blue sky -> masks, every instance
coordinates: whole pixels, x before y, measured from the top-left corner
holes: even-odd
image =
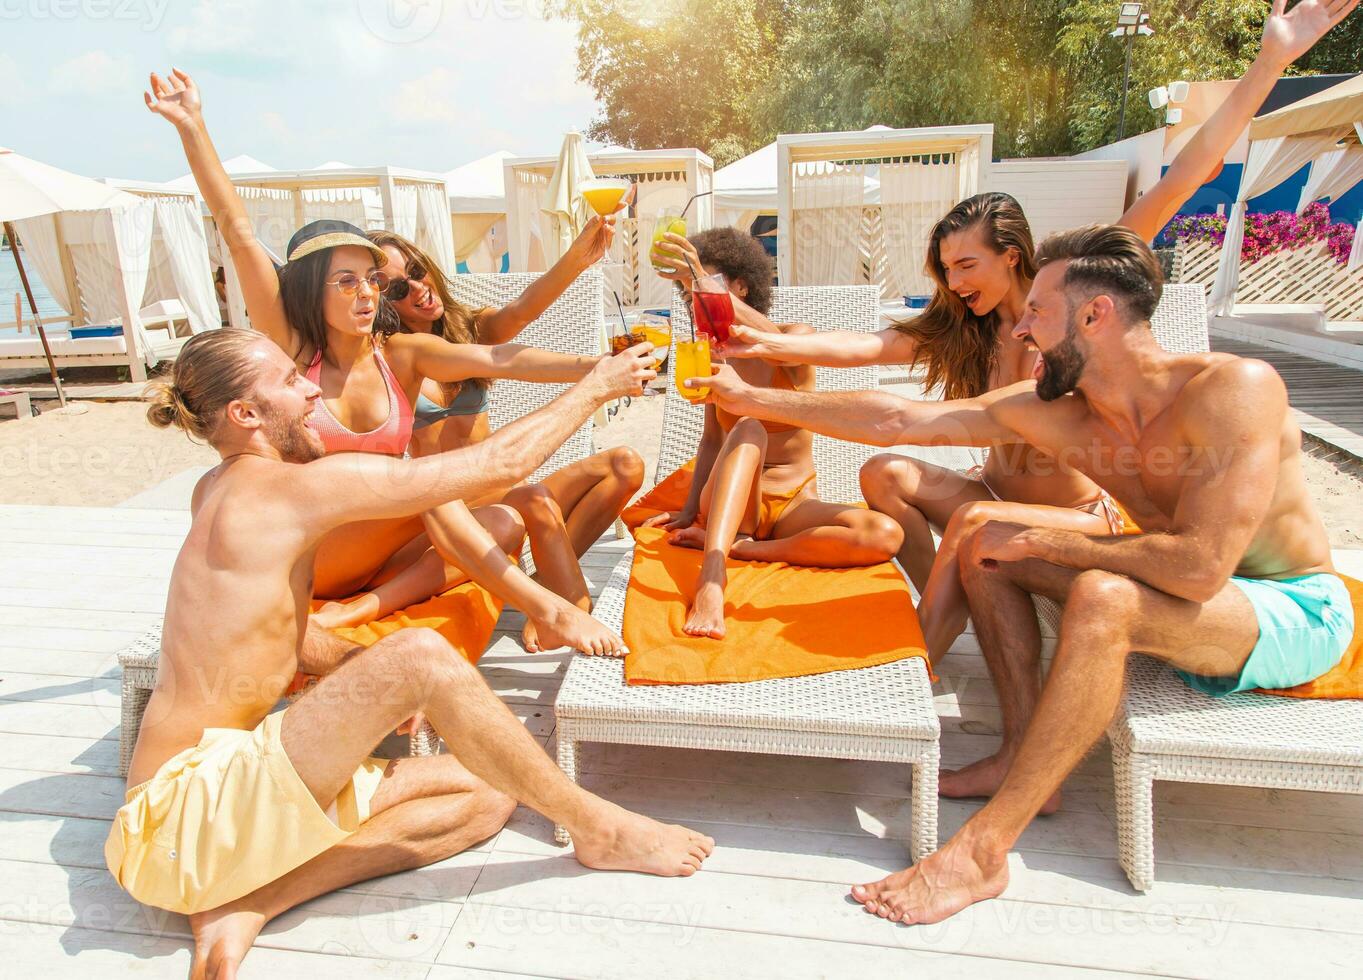
[[[576,26],[542,17],[542,0],[95,0],[0,0],[0,145],[84,175],[165,181],[188,171],[173,131],[141,103],[148,71],[178,67],[193,74],[201,89],[210,130],[223,157],[247,153],[279,169],[300,169],[335,160],[359,166],[381,163],[442,172],[500,148],[519,154],[554,154],[567,128],[584,129],[598,113],[590,88],[576,81]]]

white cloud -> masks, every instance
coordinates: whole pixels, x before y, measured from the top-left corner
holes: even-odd
[[[126,99],[136,86],[133,66],[127,59],[114,57],[102,51],[89,51],[63,61],[53,68],[51,76],[51,88],[57,94]]]
[[[393,119],[405,123],[457,122],[461,116],[457,106],[461,96],[459,83],[454,73],[445,67],[437,67],[420,76],[401,82],[398,86],[391,110]]]
[[[199,3],[190,13],[187,24],[172,28],[168,33],[166,47],[179,61],[197,66],[208,66],[229,75],[256,76],[278,70],[294,62],[298,56],[289,47],[291,40],[299,53],[307,50],[307,43],[300,43],[288,16],[299,14],[317,16],[315,11],[305,8],[287,10],[254,0],[213,0]]]
[[[19,105],[27,98],[28,89],[18,64],[12,57],[0,51],[0,79],[5,80],[4,84],[0,84],[0,105]]]

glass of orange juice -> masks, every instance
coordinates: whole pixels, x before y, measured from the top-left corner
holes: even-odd
[[[697,377],[708,378],[712,375],[709,339],[702,338],[690,341],[679,341],[676,345],[674,371],[678,394],[690,402],[698,403],[708,396],[710,387],[688,388],[685,383],[688,379]]]
[[[613,214],[618,210],[621,200],[630,187],[630,181],[617,178],[593,178],[583,181],[579,186],[579,191],[595,213],[603,217]]]

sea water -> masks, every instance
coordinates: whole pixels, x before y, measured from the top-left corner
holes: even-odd
[[[14,295],[20,294],[25,321],[30,321],[32,316],[27,299],[23,294],[23,288],[14,256],[7,247],[0,250],[0,323],[12,323],[14,319]],[[44,286],[30,262],[24,266],[40,314],[44,317],[65,315],[65,311],[61,309]]]

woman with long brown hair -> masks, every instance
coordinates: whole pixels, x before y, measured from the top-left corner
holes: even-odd
[[[537,483],[520,486],[500,497],[471,502],[472,507],[501,503],[516,509],[524,523],[540,584],[584,610],[591,610],[590,594],[578,560],[599,539],[642,485],[645,465],[637,451],[620,446],[566,466]],[[394,328],[405,333],[433,335],[455,345],[508,344],[550,305],[589,263],[580,264],[588,255],[571,257],[535,281],[516,301],[503,307],[472,310],[454,299],[447,279],[429,255],[411,241],[391,231],[375,231],[367,237],[385,253],[388,263],[381,268],[391,283],[385,299],[395,316]],[[489,434],[488,408],[495,391],[487,378],[470,378],[452,386],[427,379],[416,399],[412,455],[428,455],[479,442]],[[532,652],[541,649],[537,626],[527,621],[522,642]]]
[[[1040,375],[1040,359],[1034,346],[1011,335],[1024,312],[1034,270],[1031,230],[1018,203],[1006,194],[984,193],[961,202],[937,223],[931,232],[927,270],[937,288],[924,314],[873,334],[846,332],[803,334],[773,331],[764,318],[734,302],[740,323],[724,353],[729,357],[759,357],[778,362],[839,366],[906,364],[924,367],[928,388],[940,387],[947,398],[968,397]],[[1077,530],[1099,535],[1121,533],[1125,519],[1098,486],[1027,445],[993,446],[984,465],[968,474],[889,453],[874,457],[862,471],[862,488],[868,504],[899,521],[906,535],[898,559],[922,595],[919,611],[931,658],[938,660],[964,628],[968,617],[955,548],[967,532],[990,520]],[[1357,2],[1299,2],[1289,12],[1283,0],[1276,0],[1266,15],[1260,54],[1223,103],[1200,127],[1157,183],[1116,221],[1151,241],[1221,162],[1286,68],[1353,9]],[[1007,769],[1009,745],[997,754],[956,773],[944,773],[939,786],[946,797],[991,794]],[[934,556],[932,529],[942,532],[941,545]]]

